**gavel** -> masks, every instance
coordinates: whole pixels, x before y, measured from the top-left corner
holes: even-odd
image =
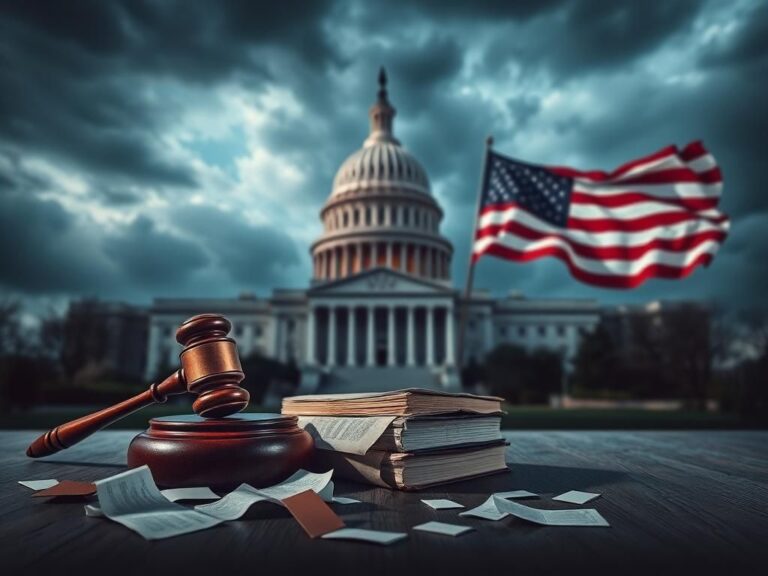
[[[179,355],[181,368],[159,383],[154,383],[145,391],[123,402],[56,427],[42,435],[28,447],[27,456],[34,458],[46,456],[70,447],[103,428],[147,405],[166,402],[168,396],[189,392],[198,395],[193,404],[193,410],[202,417],[211,419],[220,418],[239,412],[247,407],[249,400],[249,392],[239,386],[244,377],[237,350],[235,341],[227,336],[231,329],[231,322],[223,316],[216,314],[201,314],[186,320],[176,331],[176,340],[184,347]]]

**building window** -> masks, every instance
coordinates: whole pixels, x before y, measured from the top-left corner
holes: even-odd
[[[360,214],[359,209],[355,209],[353,212],[353,222],[354,226],[358,226],[359,224]]]
[[[470,330],[474,331],[476,327],[476,323],[474,320],[470,320],[468,324],[468,326]]]
[[[385,220],[385,211],[384,207],[379,207],[378,212],[378,219],[377,224],[379,225],[383,225]]]
[[[557,333],[559,337],[564,337],[565,335],[565,326],[559,325],[557,328]]]
[[[539,326],[538,328],[538,332],[539,336],[543,337],[546,336],[546,326]]]
[[[289,319],[286,324],[288,333],[293,334],[295,330],[295,322],[293,319]]]
[[[409,225],[409,221],[410,209],[404,207],[403,212],[403,225],[405,226]]]
[[[165,326],[163,329],[163,333],[166,338],[172,337],[173,333],[173,329],[172,326]]]
[[[526,335],[526,328],[525,326],[522,326],[518,327],[518,335],[521,337],[525,337]]]
[[[257,338],[261,337],[263,333],[261,324],[255,324],[253,330],[254,336]]]
[[[234,332],[237,337],[241,337],[243,335],[244,331],[244,326],[242,325],[236,325],[234,331]]]
[[[371,209],[370,207],[366,207],[365,212],[365,225],[370,227],[371,223]]]
[[[345,211],[343,214],[343,225],[344,227],[348,227],[349,223],[349,216],[348,212]]]
[[[505,337],[506,335],[506,327],[503,327],[503,326],[499,328],[499,334],[501,337]]]

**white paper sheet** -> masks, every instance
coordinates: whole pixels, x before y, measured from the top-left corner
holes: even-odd
[[[463,505],[454,501],[446,499],[422,499],[421,502],[432,508],[436,510],[445,509],[451,509],[464,508]]]
[[[161,494],[166,497],[169,501],[174,502],[181,500],[217,500],[221,497],[215,493],[208,487],[190,487],[186,488],[176,488],[161,490]]]
[[[506,517],[508,514],[499,511],[494,502],[494,496],[490,496],[483,504],[475,508],[459,513],[459,516],[466,517],[476,517],[493,521],[498,521]]]
[[[572,490],[552,498],[552,500],[581,505],[586,503],[599,497],[601,494],[584,492]]]
[[[99,506],[92,504],[86,504],[84,507],[86,517],[104,517],[104,513]]]
[[[314,437],[316,448],[360,455],[364,455],[379,438],[397,416],[350,417],[299,416],[297,423]]]
[[[540,495],[524,490],[517,490],[513,491],[494,493],[493,496],[497,496],[501,498],[508,499],[538,498]]]
[[[198,505],[194,507],[194,509],[223,521],[228,521],[235,520],[243,516],[253,504],[269,499],[254,488],[247,484],[241,484],[238,488],[223,497],[217,501],[211,503]]]
[[[171,502],[161,494],[154,482],[148,467],[142,466],[96,482],[97,493],[100,507],[105,516],[135,531],[148,540],[160,539],[179,535],[212,527],[220,523],[219,519]]]
[[[341,504],[343,505],[360,503],[362,501],[351,498],[345,497],[340,497],[334,496],[332,500],[332,503]]]
[[[340,539],[357,540],[385,545],[392,544],[401,540],[407,538],[407,533],[390,532],[365,529],[349,528],[344,528],[333,532],[322,535],[321,538],[326,539]]]
[[[18,481],[18,483],[26,487],[36,491],[47,489],[57,485],[60,481],[53,479],[45,479],[41,480],[32,480]]]
[[[334,470],[321,474],[312,473],[305,470],[300,470],[280,484],[265,489],[257,489],[247,484],[242,484],[235,490],[226,495],[216,502],[195,506],[195,510],[208,514],[221,520],[235,520],[243,516],[252,505],[265,500],[282,505],[282,500],[310,489],[316,492],[325,502],[332,502],[334,485],[330,479]]]
[[[606,527],[610,524],[594,509],[556,510],[540,510],[494,496],[494,502],[498,510],[537,524],[553,526],[601,526]]]
[[[275,486],[258,490],[261,494],[278,503],[284,499],[295,495],[307,490],[314,490],[325,502],[331,502],[333,498],[333,493],[334,485],[331,480],[333,469],[321,474],[309,472],[305,470],[299,470],[286,480]]]
[[[413,527],[413,530],[423,531],[442,535],[455,536],[474,530],[474,528],[470,527],[434,521],[431,521],[426,523],[419,525]]]

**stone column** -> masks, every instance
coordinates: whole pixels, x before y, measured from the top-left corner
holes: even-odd
[[[315,316],[316,312],[314,306],[310,306],[307,321],[307,344],[306,361],[307,365],[313,365],[316,363],[315,352],[315,348],[316,344],[315,339],[315,333],[316,329]]]
[[[373,305],[369,305],[367,309],[367,355],[366,362],[367,366],[374,366],[375,362],[374,355],[375,322],[375,309]]]
[[[345,277],[349,275],[350,248],[348,244],[341,247],[342,256],[341,269],[341,278]]]
[[[337,259],[338,255],[335,247],[331,249],[330,260],[331,269],[330,270],[330,279],[337,279]]]
[[[395,328],[394,324],[395,320],[395,306],[389,306],[388,311],[388,365],[390,366],[394,366],[396,361],[395,348]]]
[[[355,342],[355,333],[356,329],[355,322],[355,308],[351,306],[348,310],[348,329],[347,334],[348,338],[347,345],[347,366],[355,366],[356,362],[355,353],[356,349]]]
[[[405,243],[401,243],[401,255],[400,270],[407,273],[407,254],[408,250],[407,249],[408,245]]]
[[[454,327],[453,307],[447,307],[445,313],[445,364],[452,367],[455,363],[455,350]]]
[[[336,321],[335,306],[329,306],[328,311],[328,320],[329,324],[328,337],[328,354],[327,365],[332,368],[336,363]]]
[[[370,244],[370,267],[373,268],[377,267],[378,255],[378,242],[375,241]]]
[[[434,335],[434,330],[435,326],[434,319],[434,310],[432,306],[428,306],[426,309],[427,322],[426,333],[426,362],[427,366],[434,366],[435,362]]]
[[[415,366],[415,340],[414,317],[415,311],[413,306],[407,306],[407,352],[406,350],[407,357],[407,366]]]
[[[414,245],[414,274],[419,277],[422,276],[421,265],[421,255],[422,247],[418,245]]]
[[[393,264],[393,245],[390,241],[386,243],[387,253],[387,259],[386,261],[387,267],[391,269]]]

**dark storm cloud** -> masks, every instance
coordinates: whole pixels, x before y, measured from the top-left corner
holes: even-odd
[[[585,0],[565,4],[562,9],[513,29],[503,23],[499,23],[500,31],[486,54],[485,63],[490,71],[498,72],[499,68],[510,62],[522,62],[527,69],[542,65],[551,68],[558,78],[564,79],[581,73],[599,71],[603,69],[628,66],[636,59],[652,52],[676,34],[685,30],[690,26],[703,3],[696,0],[681,0],[673,2],[655,2]]]
[[[22,193],[7,191],[0,196],[0,286],[11,291],[21,291],[33,294],[45,293],[88,292],[104,287],[107,271],[102,267],[103,262],[93,258],[89,246],[90,239],[72,224],[71,216],[55,201],[38,201]]]
[[[740,67],[765,64],[768,57],[768,12],[763,5],[758,5],[750,13],[743,28],[736,33],[734,38],[721,44],[717,44],[703,54],[701,60],[704,65],[719,66],[725,66],[734,65]]]
[[[731,34],[698,47],[664,78],[648,74],[660,52],[685,56],[703,33],[692,32],[700,16],[715,25],[724,2],[544,1],[496,1],[276,2],[17,2],[0,2],[0,151],[41,158],[87,182],[87,201],[136,215],[128,224],[96,225],[51,199],[56,189],[38,173],[20,168],[0,169],[0,204],[4,238],[16,238],[21,251],[3,245],[0,283],[21,291],[119,294],[145,301],[155,295],[222,294],[254,287],[266,290],[281,285],[306,286],[310,266],[305,241],[274,225],[254,225],[235,209],[188,205],[187,196],[217,193],[184,155],[172,154],[162,136],[179,123],[178,102],[158,100],[156,86],[168,84],[200,92],[236,86],[257,101],[268,87],[278,87],[297,101],[299,114],[277,108],[259,132],[259,145],[303,173],[305,186],[290,200],[319,208],[329,192],[337,165],[361,144],[367,133],[367,110],[375,97],[378,66],[388,66],[391,100],[398,109],[395,133],[426,167],[446,214],[443,231],[455,245],[454,281],[462,284],[483,141],[493,132],[502,151],[531,161],[560,162],[563,155],[582,157],[586,168],[608,168],[667,144],[702,138],[716,155],[725,175],[724,207],[734,216],[734,231],[711,268],[681,282],[651,282],[635,293],[597,290],[574,283],[561,263],[553,260],[518,266],[485,258],[478,267],[477,284],[499,293],[511,288],[542,296],[587,296],[617,300],[691,296],[761,302],[768,269],[752,264],[767,259],[768,193],[762,141],[768,129],[767,11],[760,5]],[[569,104],[583,91],[600,94],[599,115]],[[565,103],[554,117],[543,100],[556,89]],[[141,212],[151,196],[170,205],[161,213]],[[215,140],[190,143],[191,156],[221,145]],[[529,147],[528,141],[553,132],[551,149]],[[524,88],[504,94],[510,85]]]
[[[317,24],[327,5],[323,2],[299,3],[288,1],[263,5],[251,2],[68,2],[4,1],[0,29],[0,138],[15,144],[32,147],[91,172],[96,171],[130,180],[182,186],[197,185],[188,167],[168,158],[157,138],[156,127],[167,122],[171,113],[162,102],[150,102],[142,93],[142,84],[164,76],[192,82],[212,82],[238,73],[262,78],[267,74],[263,56],[255,57],[252,50],[283,43],[306,62],[320,67],[333,55]]]
[[[249,224],[239,214],[228,213],[215,209],[196,206],[188,206],[175,212],[178,224],[189,235],[200,239],[201,244],[217,258],[217,263],[236,282],[246,286],[256,286],[260,288],[271,288],[285,280],[285,272],[299,264],[299,252],[292,238],[283,230],[275,226]]]
[[[207,264],[207,259],[197,243],[158,230],[153,221],[146,217],[140,216],[122,231],[106,239],[104,246],[104,251],[132,283],[152,288],[184,283],[192,273]]]

